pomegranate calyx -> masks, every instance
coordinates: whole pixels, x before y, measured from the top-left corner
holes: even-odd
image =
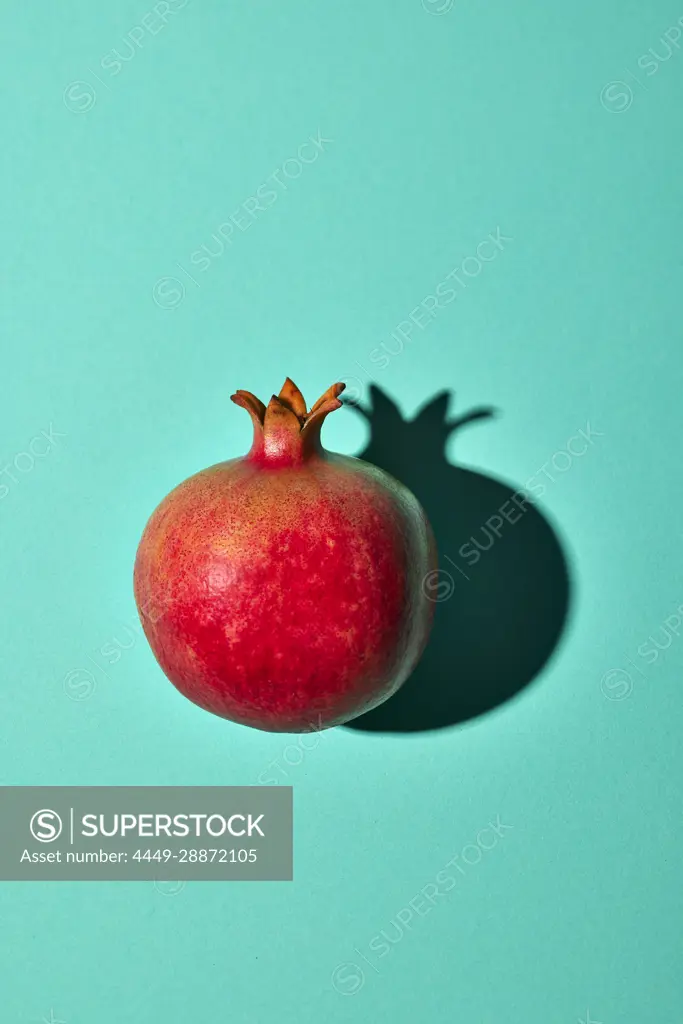
[[[272,395],[267,407],[252,393],[240,389],[231,396],[231,400],[250,414],[254,427],[254,441],[249,454],[250,458],[275,464],[296,464],[313,454],[321,454],[320,431],[326,415],[342,406],[339,396],[346,386],[340,382],[333,384],[314,404],[307,413],[303,395],[291,379],[287,377],[278,395]]]
[[[301,426],[298,418],[289,405],[282,401],[279,396],[272,395],[264,414],[263,427],[266,434],[270,433],[274,430],[280,430],[284,429],[289,431],[300,432]]]
[[[302,429],[302,437],[311,440],[318,437],[323,423],[327,415],[331,412],[341,408],[343,403],[338,398],[330,398],[321,404],[317,403],[307,416]]]
[[[247,411],[251,417],[256,432],[259,428],[263,429],[266,409],[263,403],[255,396],[251,393],[243,390],[239,390],[231,396],[231,401]]]
[[[309,415],[310,416],[315,412],[325,403],[332,399],[337,399],[341,393],[345,390],[346,385],[340,382],[332,385],[314,404],[311,408]],[[333,407],[338,408],[343,403],[339,403]]]
[[[302,426],[307,414],[306,405],[303,395],[291,379],[287,377],[278,397],[282,403],[289,407],[296,416]]]

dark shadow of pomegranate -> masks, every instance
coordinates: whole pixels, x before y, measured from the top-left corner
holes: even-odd
[[[493,416],[493,409],[478,409],[457,419],[448,419],[449,393],[444,391],[427,404],[412,421],[405,421],[393,401],[376,385],[371,386],[371,410],[350,402],[370,422],[371,434],[367,447],[358,456],[381,467],[406,484],[423,504],[435,532],[439,555],[439,572],[424,581],[425,592],[435,603],[435,619],[430,641],[417,668],[398,693],[377,708],[347,724],[349,728],[366,731],[396,733],[432,730],[454,725],[488,712],[516,695],[536,677],[558,645],[568,614],[570,582],[566,559],[552,526],[522,490],[473,470],[451,465],[445,458],[446,439],[464,424]]]

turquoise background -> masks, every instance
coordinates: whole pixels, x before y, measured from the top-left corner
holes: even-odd
[[[444,0],[170,2],[165,23],[143,3],[27,5],[8,0],[2,8],[4,144],[0,162],[2,401],[1,545],[4,589],[0,778],[1,784],[254,784],[278,762],[279,781],[295,788],[295,881],[290,884],[188,884],[175,894],[147,884],[1,884],[2,1021],[140,1022],[452,1021],[635,1024],[683,1019],[680,973],[680,813],[683,640],[672,631],[683,598],[680,453],[681,143],[683,52],[662,39],[683,14],[674,2],[581,1],[566,9],[533,0],[482,4]],[[571,559],[575,592],[569,628],[542,677],[513,702],[466,726],[429,734],[390,737],[334,729],[303,755],[298,740],[235,727],[190,705],[165,681],[138,629],[130,581],[134,550],[148,514],[175,484],[206,465],[245,452],[249,419],[228,400],[238,386],[268,397],[289,373],[312,401],[336,378],[363,394],[374,379],[410,414],[444,386],[457,392],[456,413],[484,402],[502,414],[453,438],[450,458],[523,486],[588,421],[601,436],[548,486],[541,503]],[[511,240],[383,370],[370,357],[410,312],[497,227]],[[332,142],[201,272],[190,258],[228,218],[317,131]],[[510,826],[431,910],[397,931],[397,914],[496,817]],[[350,454],[362,450],[366,427],[344,410],[324,427],[327,446]],[[30,444],[51,426],[63,436],[32,466]],[[637,651],[651,636],[664,646],[653,664]],[[400,939],[380,958],[376,938],[383,931]]]

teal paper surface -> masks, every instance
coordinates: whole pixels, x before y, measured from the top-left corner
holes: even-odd
[[[294,881],[290,883],[0,883],[0,1020],[75,1024],[346,1021],[634,1024],[682,1020],[680,855],[683,605],[681,506],[681,140],[683,9],[667,2],[554,5],[531,0],[486,5],[448,0],[161,2],[18,4],[3,6],[3,141],[0,174],[2,236],[0,542],[3,593],[0,773],[1,785],[291,785],[294,789]],[[533,684],[488,714],[444,730],[387,734],[338,729],[300,740],[236,727],[189,704],[164,678],[140,632],[131,581],[133,556],[147,517],[170,488],[206,465],[244,453],[250,442],[249,418],[228,400],[241,387],[267,400],[289,374],[312,403],[335,379],[366,404],[374,383],[409,417],[444,388],[454,393],[452,416],[490,405],[498,415],[452,435],[449,460],[520,489],[533,478],[545,486],[537,505],[558,536],[573,581],[570,612],[558,646]],[[369,441],[363,418],[345,409],[328,418],[323,439],[332,450],[356,455]],[[567,464],[567,443],[582,429],[594,442]]]

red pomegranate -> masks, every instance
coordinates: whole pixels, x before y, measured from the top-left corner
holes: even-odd
[[[249,392],[238,390],[231,400],[249,412],[255,431],[249,454],[202,470],[179,485],[162,501],[147,524],[137,552],[134,577],[135,595],[144,631],[161,668],[176,687],[194,703],[226,719],[271,732],[304,732],[343,724],[385,701],[403,684],[418,661],[427,640],[433,607],[422,586],[426,576],[436,568],[436,553],[431,529],[419,502],[407,488],[379,468],[355,458],[328,453],[320,443],[321,426],[328,413],[339,408],[344,384],[333,384],[308,412],[301,393],[289,378],[267,407]]]

